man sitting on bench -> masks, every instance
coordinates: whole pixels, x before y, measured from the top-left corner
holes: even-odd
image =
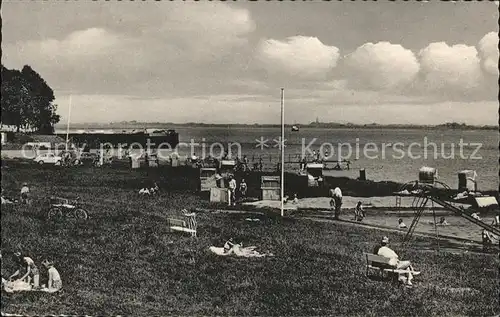
[[[385,257],[390,259],[389,265],[393,266],[398,270],[404,270],[406,273],[399,273],[399,280],[406,284],[411,286],[412,284],[413,275],[418,275],[421,273],[414,270],[410,261],[401,261],[398,256],[393,250],[388,247],[389,241],[388,237],[384,236],[381,242],[381,246],[377,251],[377,255]]]

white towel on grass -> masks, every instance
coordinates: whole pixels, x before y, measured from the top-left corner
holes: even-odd
[[[30,291],[32,290],[32,286],[28,283],[21,280],[16,280],[14,281],[9,281],[4,284],[4,289],[5,291],[10,293],[17,292],[26,291]]]
[[[255,246],[251,246],[242,248],[240,245],[237,244],[233,246],[229,252],[224,252],[224,248],[220,247],[211,246],[209,249],[214,253],[221,256],[234,255],[238,257],[258,257],[273,256],[273,254],[271,253],[264,253],[262,254],[257,251],[255,251],[256,247]]]

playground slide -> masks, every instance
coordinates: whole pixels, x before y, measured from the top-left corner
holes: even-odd
[[[480,220],[474,218],[459,208],[447,202],[442,200],[439,198],[431,196],[427,197],[439,205],[440,205],[451,211],[464,218],[474,223],[484,229],[496,235],[500,235],[500,228],[487,224]]]

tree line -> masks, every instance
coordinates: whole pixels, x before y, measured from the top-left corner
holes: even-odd
[[[18,133],[22,129],[33,130],[39,133],[50,134],[54,132],[54,125],[59,122],[60,116],[56,113],[57,105],[53,103],[55,98],[53,90],[39,74],[29,66],[25,65],[22,70],[8,69],[2,63],[1,68],[1,124],[15,126]]]

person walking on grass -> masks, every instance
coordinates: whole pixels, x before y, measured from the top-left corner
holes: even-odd
[[[19,266],[18,270],[8,278],[12,280],[20,275],[22,270],[26,270],[26,273],[19,279],[23,281],[27,281],[30,285],[32,280],[32,284],[35,289],[39,289],[39,271],[32,258],[28,257],[23,257],[20,251],[16,251],[14,255]]]
[[[46,259],[42,263],[44,266],[48,271],[48,278],[47,291],[50,293],[56,292],[62,289],[62,282],[61,277],[59,273],[55,267],[53,262]]]

